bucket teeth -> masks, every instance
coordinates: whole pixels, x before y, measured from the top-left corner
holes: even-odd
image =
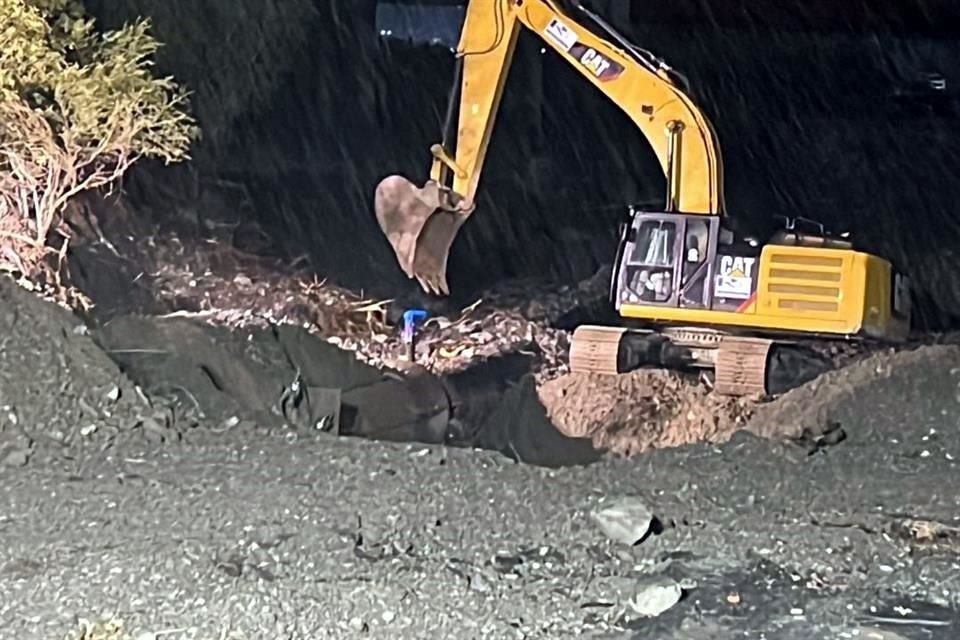
[[[394,175],[386,178],[377,186],[374,202],[375,211],[379,226],[393,248],[400,266],[409,278],[415,278],[424,291],[436,295],[450,295],[446,275],[449,251],[457,232],[472,210],[455,194],[432,181],[420,188],[402,176]]]

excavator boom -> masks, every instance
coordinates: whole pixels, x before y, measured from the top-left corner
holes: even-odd
[[[459,107],[456,132],[445,132],[443,141],[430,147],[433,158],[429,181],[421,188],[403,176],[390,175],[377,186],[374,208],[379,225],[393,247],[402,270],[432,294],[449,294],[446,273],[449,251],[459,229],[474,211],[479,181],[520,29],[526,27],[569,62],[586,80],[616,103],[644,134],[659,161],[667,182],[666,211],[691,214],[716,215],[723,214],[722,161],[714,130],[666,64],[647,51],[635,47],[598,18],[579,6],[567,13],[551,0],[471,0],[468,4],[458,49],[459,95],[451,106]],[[589,29],[580,22],[592,22],[595,29]]]

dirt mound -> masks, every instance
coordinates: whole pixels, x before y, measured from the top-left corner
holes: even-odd
[[[834,419],[834,413],[840,405],[856,406],[858,393],[867,387],[895,375],[909,377],[911,371],[941,371],[946,377],[960,367],[960,346],[940,344],[899,351],[889,350],[872,354],[848,366],[831,371],[806,384],[791,390],[772,402],[757,406],[747,426],[748,430],[762,437],[775,440],[803,437],[805,429],[814,438],[826,429]]]
[[[85,446],[100,447],[123,432],[129,432],[137,427],[141,416],[151,411],[133,385],[119,370],[115,364],[88,336],[87,327],[68,311],[41,299],[4,277],[0,279],[0,463],[15,466],[26,464],[31,457],[54,455]]]
[[[544,383],[539,390],[540,398],[552,420],[563,433],[573,437],[590,437],[596,446],[620,455],[632,455],[653,448],[673,447],[702,441],[723,442],[744,425],[754,403],[744,398],[728,398],[715,394],[693,377],[660,370],[640,370],[616,377],[596,374],[568,374]]]
[[[761,437],[775,441],[817,439],[836,427],[835,410],[839,407],[856,406],[858,392],[881,380],[922,368],[940,370],[946,375],[960,367],[960,345],[927,345],[900,351],[891,349],[870,354],[862,347],[854,352],[852,347],[832,353],[837,368],[768,402],[757,402],[749,398],[728,398],[714,393],[694,376],[659,370],[642,370],[616,377],[591,374],[567,374],[543,383],[539,390],[540,399],[558,429],[569,436],[591,438],[595,446],[626,457],[654,448],[674,447],[697,442],[725,442],[737,431],[744,428]]]

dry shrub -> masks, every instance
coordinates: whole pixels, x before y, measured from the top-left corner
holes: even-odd
[[[154,157],[168,163],[185,160],[197,130],[187,110],[187,95],[170,79],[152,75],[152,56],[160,45],[149,33],[149,22],[142,20],[121,29],[100,34],[77,0],[0,0],[3,28],[0,32],[0,269],[30,277],[45,267],[44,258],[50,253],[50,231],[61,230],[60,218],[70,198],[89,190],[110,187],[141,157]]]

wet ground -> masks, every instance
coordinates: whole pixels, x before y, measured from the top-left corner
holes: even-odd
[[[960,636],[960,348],[946,343],[848,358],[845,366],[768,404],[727,406],[692,380],[639,374],[617,383],[566,377],[547,347],[563,341],[559,328],[525,338],[522,329],[537,322],[501,309],[474,318],[459,339],[480,345],[502,325],[518,336],[483,366],[464,366],[466,355],[442,351],[459,321],[439,328],[429,351],[462,402],[454,419],[429,402],[433,378],[423,374],[413,388],[329,342],[337,330],[272,322],[250,300],[286,301],[293,292],[248,273],[219,273],[210,265],[192,287],[187,274],[167,279],[224,298],[233,280],[248,322],[212,321],[222,309],[181,304],[198,296],[162,297],[137,278],[137,295],[158,305],[152,308],[133,298],[85,321],[3,281],[0,296],[0,638],[177,639],[372,637],[725,639],[729,638],[943,640]],[[620,541],[595,514],[637,500],[647,512],[626,523],[652,533]],[[593,449],[599,438],[568,438],[578,428],[642,442],[631,459]],[[383,319],[364,320],[364,300],[347,296],[327,305],[351,321],[350,335],[363,335]],[[359,407],[343,437],[331,432],[329,390]],[[387,425],[371,400],[385,396],[403,405],[407,422]],[[600,421],[596,400],[604,393],[618,409]],[[564,406],[592,407],[589,425]],[[367,338],[386,354],[395,337]],[[102,615],[116,626],[94,624]]]

